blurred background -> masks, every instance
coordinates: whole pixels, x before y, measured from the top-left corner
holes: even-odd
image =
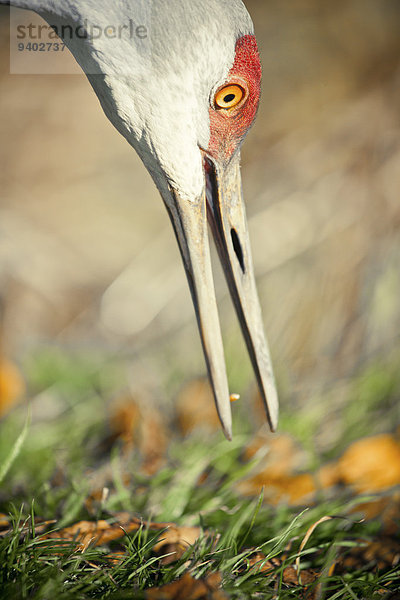
[[[400,3],[396,0],[246,0],[254,22],[263,64],[263,94],[258,118],[242,150],[242,173],[258,287],[284,411],[305,410],[325,402],[321,415],[345,402],[352,378],[367,366],[380,361],[398,364],[400,350]],[[84,75],[9,75],[8,8],[0,7],[0,140],[0,285],[2,353],[20,363],[43,347],[95,354],[105,363],[111,359],[123,362],[132,391],[151,395],[159,405],[172,400],[183,382],[206,372],[186,279],[167,214],[150,177],[132,149],[107,121]],[[231,389],[246,395],[254,394],[253,376],[221,271],[216,262],[215,274]]]

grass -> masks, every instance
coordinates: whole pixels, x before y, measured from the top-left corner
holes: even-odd
[[[169,446],[166,466],[151,477],[140,471],[140,458],[134,452],[127,457],[118,439],[110,448],[103,443],[109,436],[107,405],[124,376],[118,363],[100,367],[97,361],[46,352],[27,362],[26,368],[33,399],[28,410],[23,404],[0,422],[0,512],[12,515],[12,528],[0,541],[0,598],[66,599],[107,598],[113,599],[146,598],[146,590],[172,582],[187,572],[197,578],[205,578],[211,573],[220,572],[226,596],[233,599],[312,598],[347,599],[390,598],[382,591],[400,589],[400,568],[380,568],[372,561],[359,560],[349,569],[344,561],[350,551],[379,538],[380,523],[376,520],[360,523],[357,514],[350,513],[351,506],[362,503],[362,498],[354,499],[348,490],[320,497],[314,505],[307,507],[291,507],[284,503],[272,508],[260,498],[243,499],[234,486],[253,466],[242,461],[242,450],[252,435],[250,426],[243,413],[236,422],[234,442],[227,443],[218,432],[208,435],[196,432],[185,438],[177,434]],[[77,551],[76,544],[43,538],[34,517],[57,521],[53,527],[62,528],[83,519],[110,518],[121,510],[157,522],[171,521],[183,526],[201,525],[205,534],[178,560],[166,565],[154,551],[159,534],[145,526],[121,539],[103,546]],[[396,418],[400,379],[396,368],[397,356],[369,367],[349,384],[348,402],[341,426],[342,435],[321,453],[314,447],[311,457],[337,455],[347,443],[360,436],[376,432],[379,412],[384,408],[383,424]],[[302,571],[316,570],[321,576],[305,590],[302,586],[288,583],[285,570],[300,554]],[[109,495],[89,509],[86,499],[105,471],[109,474]],[[255,552],[263,552],[263,562],[274,559],[274,572],[263,572],[251,563]],[[318,525],[301,553],[300,545],[309,528],[326,514],[339,517]],[[282,423],[296,437],[296,428],[291,414],[283,412]],[[297,429],[299,440],[314,424],[300,422]],[[117,564],[110,561],[111,551],[125,552],[123,559]],[[329,568],[339,555],[339,567],[329,576]],[[199,478],[205,472],[208,476],[200,485]],[[360,397],[365,408],[360,412]]]

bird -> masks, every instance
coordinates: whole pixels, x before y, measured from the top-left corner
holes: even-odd
[[[260,100],[262,71],[253,23],[242,0],[88,0],[0,0],[0,4],[35,11],[60,36],[86,75],[108,119],[138,154],[151,176],[167,209],[180,251],[192,298],[209,378],[219,418],[226,438],[232,439],[231,405],[220,325],[211,267],[208,228],[212,233],[255,374],[270,430],[275,431],[278,419],[278,396],[256,288],[240,173],[240,152],[242,143],[254,121]]]

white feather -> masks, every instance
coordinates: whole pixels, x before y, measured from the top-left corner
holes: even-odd
[[[108,118],[136,150],[151,174],[164,198],[168,193],[168,186],[172,185],[182,197],[193,200],[201,194],[204,184],[200,147],[207,148],[210,134],[208,110],[211,94],[225,79],[234,61],[235,43],[240,36],[253,32],[252,22],[241,0],[123,0],[84,0],[73,2],[69,0],[14,0],[13,5],[34,10],[61,32],[63,26],[95,25],[103,30],[108,26],[124,25],[131,21],[146,28],[147,37],[122,35],[118,38],[109,38],[104,35],[90,39],[64,36],[64,40],[87,76]]]

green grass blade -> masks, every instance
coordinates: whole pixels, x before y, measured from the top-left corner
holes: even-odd
[[[19,455],[26,439],[27,433],[29,428],[30,420],[30,414],[28,414],[23,428],[21,432],[17,438],[8,455],[0,466],[0,484],[2,483],[13,464]]]

